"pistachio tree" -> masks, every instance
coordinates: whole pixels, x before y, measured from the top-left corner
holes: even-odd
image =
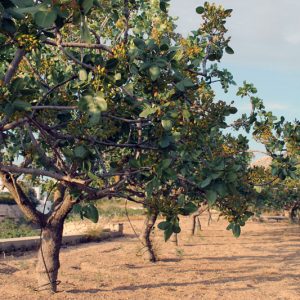
[[[299,142],[300,134],[299,123],[297,125],[293,127],[288,126],[290,130],[288,135],[284,140],[284,145],[282,153],[283,156],[281,160],[285,168],[278,163],[278,158],[279,152],[272,156],[273,163],[269,168],[255,167],[250,170],[248,178],[257,186],[258,195],[256,201],[255,207],[258,213],[268,210],[282,211],[283,210],[289,211],[290,222],[300,223],[300,183],[299,178],[300,174],[299,165],[299,157],[300,153]],[[263,138],[270,137],[269,133],[266,137],[265,129],[264,131]]]
[[[262,102],[252,95],[256,90],[248,83],[238,91],[240,96],[249,96],[254,111],[230,124],[227,117],[238,112],[234,104],[216,99],[214,84],[220,83],[225,93],[234,82],[230,71],[219,69],[218,64],[225,53],[233,54],[225,24],[232,11],[207,2],[196,9],[200,26],[187,37],[177,33],[174,20],[168,13],[169,0],[46,0],[42,1],[24,0],[0,1],[0,68],[1,72],[0,113],[0,173],[3,185],[7,188],[27,218],[41,227],[42,233],[37,266],[38,288],[56,292],[59,266],[59,255],[65,218],[73,208],[83,216],[97,222],[98,212],[92,201],[104,198],[119,197],[144,204],[151,214],[161,212],[167,220],[158,226],[165,231],[165,239],[180,231],[179,215],[192,213],[203,200],[218,208],[227,216],[231,216],[229,229],[238,237],[241,227],[250,215],[247,202],[252,185],[244,182],[249,160],[248,141],[244,136],[225,134],[224,129],[231,127],[237,130],[254,128],[258,134],[265,125],[283,135],[293,128],[283,129],[284,119],[276,123],[272,114],[264,110]],[[48,213],[38,211],[22,187],[24,177],[34,185],[40,185],[51,194],[52,206]],[[267,145],[274,154],[281,144],[273,140]],[[282,170],[282,156],[278,155],[278,175]],[[292,162],[283,168],[292,173]]]

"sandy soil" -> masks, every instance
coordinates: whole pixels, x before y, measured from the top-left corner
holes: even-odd
[[[156,233],[156,249],[161,260],[155,264],[148,263],[140,255],[142,246],[133,234],[129,224],[125,222],[126,237],[96,244],[87,244],[62,250],[61,261],[59,293],[50,298],[55,299],[179,299],[265,299],[300,299],[300,227],[282,223],[259,223],[249,222],[239,239],[234,238],[231,233],[225,230],[226,222],[216,220],[208,227],[205,223],[201,234],[195,237],[190,237],[187,230],[179,238],[178,248],[172,242],[162,243],[161,231]],[[0,259],[0,299],[47,299],[34,291],[35,283],[34,270],[35,258],[32,254],[23,257]],[[184,219],[183,224],[186,229],[190,228],[190,219]],[[135,228],[141,227],[142,221],[133,221]]]

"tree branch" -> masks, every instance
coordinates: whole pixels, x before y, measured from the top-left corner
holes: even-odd
[[[29,174],[37,176],[42,176],[49,177],[55,179],[59,181],[63,181],[67,183],[73,184],[84,185],[86,184],[86,181],[84,180],[72,178],[70,176],[50,171],[43,170],[34,168],[25,168],[14,165],[11,165],[7,166],[1,163],[0,164],[0,171],[5,172],[17,174],[23,173],[21,174]]]
[[[18,48],[15,54],[14,58],[10,64],[3,79],[3,83],[4,85],[8,85],[15,74],[17,70],[19,65],[26,53],[24,49],[22,49]]]
[[[112,49],[108,46],[101,44],[80,43],[78,42],[61,42],[60,44],[52,40],[51,40],[47,39],[49,40],[44,41],[44,43],[49,45],[56,46],[60,46],[64,48],[81,48],[92,49],[96,49],[103,50],[107,52],[112,53]]]
[[[9,174],[5,171],[0,171],[0,176],[2,180],[3,185],[6,187],[11,194],[18,205],[26,217],[30,219],[34,223],[42,225],[44,221],[44,217],[42,213],[38,212],[15,180],[13,176]]]
[[[21,118],[21,119],[14,121],[10,123],[5,124],[1,127],[0,125],[0,131],[2,132],[6,131],[11,130],[19,126],[24,124],[27,120],[26,118]]]

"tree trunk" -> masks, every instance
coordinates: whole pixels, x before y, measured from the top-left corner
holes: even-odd
[[[38,289],[40,291],[46,291],[54,293],[57,291],[57,283],[58,271],[60,266],[59,257],[60,249],[62,241],[63,225],[63,220],[56,225],[48,225],[48,223],[44,229],[43,227],[41,242],[40,247],[38,253],[38,260],[36,268],[37,273]]]
[[[201,230],[201,225],[199,216],[200,214],[200,212],[196,212],[196,213],[192,215],[192,222],[191,235],[194,236],[196,234],[197,230],[197,229]]]
[[[150,262],[156,262],[157,260],[157,258],[153,248],[153,246],[151,238],[151,233],[152,231],[158,216],[158,212],[157,211],[153,211],[149,213],[148,213],[145,220],[144,225],[143,231],[141,237],[144,244],[147,249],[147,255]]]
[[[176,233],[175,232],[172,236],[172,240],[171,240],[177,247],[178,245],[178,234]]]
[[[205,202],[201,204],[196,212],[192,214],[192,221],[191,234],[193,237],[196,233],[198,228],[201,232],[202,228],[200,220],[200,215],[206,211],[207,209],[208,211],[208,206],[206,202]]]
[[[202,232],[202,225],[201,227],[200,217],[199,216],[195,219],[197,219],[197,224],[200,232],[201,230]]]
[[[291,210],[290,213],[290,221],[293,223],[299,223],[300,225],[300,219],[297,215],[297,211],[300,210],[300,206],[296,205],[294,205]]]

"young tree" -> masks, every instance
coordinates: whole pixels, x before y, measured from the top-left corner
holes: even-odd
[[[192,213],[199,202],[204,201],[216,206],[227,215],[232,216],[230,228],[238,237],[241,226],[250,215],[246,201],[252,186],[243,184],[249,159],[247,139],[240,135],[236,137],[224,134],[224,129],[232,126],[226,122],[226,117],[238,111],[232,104],[216,100],[212,85],[216,81],[220,82],[225,92],[233,82],[231,74],[226,70],[219,70],[217,65],[208,63],[220,61],[224,52],[232,54],[225,24],[232,11],[207,3],[196,10],[203,19],[203,24],[186,39],[175,31],[174,19],[168,14],[168,0],[118,0],[110,1],[90,0],[32,1],[9,0],[0,3],[1,57],[0,69],[3,74],[1,87],[0,132],[1,144],[0,173],[2,181],[26,217],[43,228],[37,267],[39,287],[56,292],[60,250],[64,220],[75,205],[83,216],[97,222],[98,213],[91,201],[107,197],[119,197],[145,204],[151,215],[156,208],[165,215],[166,221],[158,226],[164,230],[166,239],[180,231],[178,215]],[[236,128],[261,128],[259,117],[270,127],[285,135],[290,131],[281,129],[285,121],[276,122],[272,114],[265,111],[261,101],[249,94],[255,92],[251,85],[247,84],[238,92],[242,96],[250,95],[253,110],[250,116],[244,116],[232,125]],[[25,174],[33,183],[52,187],[47,190],[53,194],[52,210],[45,214],[36,210],[20,184]],[[217,151],[230,141],[235,152],[225,157]],[[270,144],[270,151],[274,151],[281,145],[276,142]],[[160,200],[153,208],[150,199]],[[289,164],[284,169],[290,172],[293,166]]]
[[[283,152],[283,161],[288,165],[292,163],[293,166],[288,169],[290,170],[285,170],[280,167],[276,161],[273,165],[266,168],[258,167],[253,168],[249,174],[249,179],[259,187],[258,191],[259,193],[255,207],[257,208],[258,212],[270,209],[273,210],[288,210],[289,212],[290,221],[294,223],[300,223],[300,185],[299,178],[300,174],[299,165],[299,157],[300,153],[299,142],[300,134],[299,123],[295,128],[291,130],[289,136],[286,137],[285,142],[285,148]],[[273,155],[273,160],[277,158]]]

